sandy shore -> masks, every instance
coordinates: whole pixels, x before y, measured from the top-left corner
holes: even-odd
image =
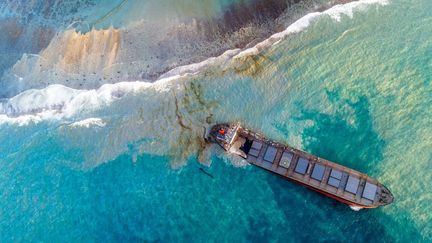
[[[243,48],[251,46],[286,28],[292,23],[309,12],[322,11],[336,4],[348,2],[344,0],[327,1],[322,0],[256,0],[239,3],[234,3],[216,16],[209,18],[194,18],[166,23],[142,21],[132,23],[125,27],[119,28],[110,28],[102,30],[94,29],[83,34],[72,29],[60,32],[47,44],[46,38],[41,38],[41,45],[31,51],[42,50],[36,55],[25,55],[16,62],[10,70],[6,71],[1,79],[0,84],[4,88],[0,93],[0,97],[9,97],[30,88],[42,88],[54,83],[61,84],[78,89],[86,89],[97,88],[104,84],[117,82],[142,80],[151,82],[158,79],[161,75],[174,68],[203,61],[211,57],[218,56],[230,49]],[[51,32],[46,37],[54,36]],[[8,65],[13,65],[9,60]]]

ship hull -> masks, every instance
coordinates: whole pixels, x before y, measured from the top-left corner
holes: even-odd
[[[389,204],[393,202],[393,196],[389,190],[375,179],[370,177],[365,174],[294,148],[288,145],[269,140],[260,134],[233,124],[221,124],[213,127],[209,136],[210,141],[217,143],[225,150],[229,153],[235,154],[242,157],[249,163],[285,179],[304,186],[328,197],[348,205],[354,209],[373,208]]]
[[[336,196],[326,192],[313,187],[307,184],[301,182],[294,179],[289,178],[281,176],[278,174],[274,173],[270,170],[265,169],[261,167],[258,168],[263,169],[268,172],[272,174],[274,174],[281,178],[291,182],[293,182],[297,184],[305,187],[309,189],[319,193],[327,197],[331,198],[340,202],[348,205],[354,207],[363,209],[368,208],[376,208],[379,206],[375,205],[369,206],[358,204],[342,198]]]

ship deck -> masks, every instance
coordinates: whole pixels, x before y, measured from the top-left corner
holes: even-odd
[[[269,140],[259,134],[255,133],[241,127],[232,145],[232,149],[242,151],[246,154],[246,160],[250,163],[288,179],[304,185],[335,199],[351,205],[366,208],[372,208],[380,206],[379,200],[379,196],[384,188],[379,182],[367,175],[351,169],[318,157],[292,147]]]

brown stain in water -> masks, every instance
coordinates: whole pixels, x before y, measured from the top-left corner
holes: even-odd
[[[234,70],[237,74],[242,75],[254,77],[259,77],[263,76],[265,72],[268,72],[268,69],[273,61],[272,59],[267,56],[263,54],[260,54],[256,55],[252,55],[245,57],[239,58],[236,60],[237,62],[234,66]]]
[[[182,163],[189,157],[195,153],[199,162],[205,164],[207,160],[206,151],[208,144],[205,138],[206,127],[205,126],[211,123],[213,119],[213,115],[208,112],[214,103],[206,101],[203,97],[202,85],[192,79],[191,83],[183,84],[182,94],[177,94],[172,90],[172,94],[174,98],[175,114],[177,124],[181,128],[178,141],[173,144],[171,153],[173,158],[172,165],[175,167]]]

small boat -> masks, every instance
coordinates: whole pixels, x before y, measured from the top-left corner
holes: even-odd
[[[289,180],[305,186],[324,195],[349,205],[352,209],[373,208],[390,204],[393,202],[394,198],[391,192],[383,185],[373,178],[365,174],[294,148],[288,145],[269,140],[260,134],[241,127],[240,124],[218,124],[212,127],[208,135],[209,141],[219,144],[222,148],[228,152],[242,157],[249,163]]]

